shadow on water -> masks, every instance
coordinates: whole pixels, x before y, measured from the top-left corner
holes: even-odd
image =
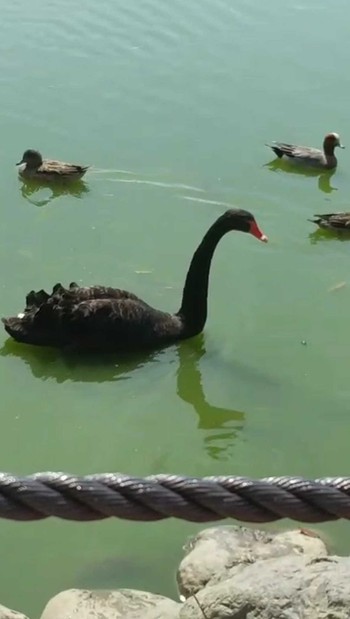
[[[29,181],[27,180],[22,182],[20,189],[23,198],[32,204],[38,207],[46,206],[57,198],[64,196],[69,196],[80,199],[85,194],[91,191],[84,181],[80,181],[65,183],[47,183],[40,181],[33,180]],[[36,200],[31,198],[34,194],[50,189],[51,193],[48,197]]]
[[[177,393],[181,399],[191,405],[198,417],[198,429],[205,431],[204,443],[206,451],[211,458],[219,460],[227,459],[229,450],[233,445],[244,426],[245,418],[245,412],[214,406],[207,402],[203,388],[199,362],[206,352],[204,345],[204,338],[202,334],[190,342],[183,342],[178,345],[178,352],[179,364],[177,372]]]
[[[318,188],[325,193],[330,193],[339,190],[335,187],[332,187],[331,183],[331,179],[337,170],[330,170],[322,171],[315,169],[307,169],[300,167],[300,168],[288,162],[279,159],[275,159],[263,166],[266,167],[271,171],[276,173],[280,172],[284,172],[296,175],[313,178],[318,178]]]
[[[242,411],[232,408],[226,408],[213,405],[208,402],[205,395],[199,363],[206,354],[203,334],[195,338],[181,342],[172,347],[137,353],[133,352],[120,354],[81,354],[49,348],[20,344],[9,338],[0,350],[0,356],[4,357],[9,356],[21,359],[30,369],[33,376],[42,380],[53,379],[59,384],[67,381],[93,383],[103,383],[131,379],[134,372],[140,370],[150,363],[169,363],[169,358],[165,361],[162,356],[169,352],[177,353],[178,363],[176,374],[177,387],[176,392],[180,399],[191,406],[198,418],[198,429],[202,431],[204,436],[203,440],[206,452],[214,460],[227,460],[234,445],[244,427],[246,414]],[[241,394],[251,387],[251,383],[258,390],[261,398],[267,406],[273,404],[273,398],[280,400],[280,385],[267,374],[241,365],[236,359],[231,365],[214,352],[216,369],[222,362],[221,377],[229,372],[231,377],[229,382],[223,378],[223,384],[231,384],[233,375]],[[172,353],[170,363],[175,361]]]
[[[66,353],[57,349],[20,344],[8,338],[0,350],[0,356],[13,356],[21,359],[29,366],[34,377],[45,380],[49,378],[53,379],[58,383],[63,383],[67,381],[78,382],[92,382],[101,383],[128,379],[130,373],[142,367],[148,362],[159,362],[159,356],[165,351],[157,350],[152,352],[115,354],[110,353],[95,355],[70,352]]]
[[[207,424],[210,416],[209,412],[205,413],[206,407],[212,408],[205,400],[201,383],[201,375],[198,366],[198,362],[206,353],[204,345],[204,333],[194,338],[173,345],[147,351],[115,353],[96,353],[90,352],[84,353],[26,344],[22,344],[8,337],[0,350],[0,356],[4,357],[8,356],[20,358],[30,369],[34,378],[45,379],[55,379],[59,384],[66,381],[81,382],[95,382],[100,383],[128,379],[130,373],[150,363],[156,363],[163,362],[162,357],[173,350],[178,352],[179,367],[178,372],[178,393],[183,400],[189,402],[197,409],[201,404],[203,427]],[[268,388],[276,388],[276,384],[269,376],[250,367],[242,366],[235,358],[233,368],[228,368],[226,361],[220,358],[220,353],[215,350],[216,366],[222,362],[223,366],[222,371],[228,370],[234,372],[237,379],[249,379]],[[226,410],[213,407],[217,412]]]
[[[322,229],[317,229],[309,235],[310,244],[316,244],[320,242],[334,241],[338,241],[342,242],[350,241],[350,231],[333,231]]]

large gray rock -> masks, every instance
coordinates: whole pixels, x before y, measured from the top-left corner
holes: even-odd
[[[107,590],[97,590],[93,591],[72,589],[60,593],[50,600],[44,610],[41,619],[121,619],[178,619],[181,605],[165,597],[147,592],[123,589],[113,591]]]
[[[215,585],[209,585],[196,595],[200,608],[193,597],[188,599],[181,609],[180,619],[258,619],[350,619],[350,558],[336,557],[326,557],[318,559],[311,559],[302,555],[291,555],[282,557],[257,561],[253,564],[239,565],[232,569],[230,578]]]
[[[203,530],[188,543],[185,549],[188,553],[181,562],[177,574],[178,589],[183,599],[196,593],[208,584],[214,584],[230,577],[230,572],[235,566],[290,555],[306,555],[310,558],[319,558],[327,556],[327,550],[323,541],[315,534],[304,529],[290,531],[274,534],[239,526],[223,526]]]
[[[0,605],[0,619],[28,619],[26,616],[19,612],[10,609],[4,606]]]

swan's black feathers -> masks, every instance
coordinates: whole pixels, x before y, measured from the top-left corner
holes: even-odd
[[[120,350],[133,348],[134,346],[146,348],[155,344],[162,344],[176,339],[181,328],[181,320],[176,316],[154,309],[135,295],[127,291],[103,286],[80,287],[73,283],[66,289],[59,283],[53,287],[51,295],[42,290],[37,292],[31,291],[26,298],[26,307],[22,316],[3,319],[6,331],[18,340],[28,343],[58,346],[74,346],[87,349]]]
[[[50,296],[43,290],[36,292],[32,290],[32,291],[27,294],[26,299],[26,306],[25,311],[29,311],[35,308],[39,308],[42,304],[46,302]]]

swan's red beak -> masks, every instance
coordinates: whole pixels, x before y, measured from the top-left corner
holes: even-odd
[[[250,234],[251,234],[257,238],[259,240],[266,243],[267,241],[268,243],[268,238],[260,229],[257,224],[255,220],[253,220],[250,225]]]

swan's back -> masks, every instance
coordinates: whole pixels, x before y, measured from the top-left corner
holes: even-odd
[[[59,284],[55,285],[51,295],[42,290],[37,292],[31,291],[26,298],[26,307],[23,314],[2,320],[7,331],[15,340],[32,344],[60,347],[73,347],[90,350],[129,350],[133,348],[148,348],[167,343],[178,338],[182,328],[181,320],[176,316],[154,309],[135,295],[127,291],[101,286],[81,287],[73,282],[68,289]]]

